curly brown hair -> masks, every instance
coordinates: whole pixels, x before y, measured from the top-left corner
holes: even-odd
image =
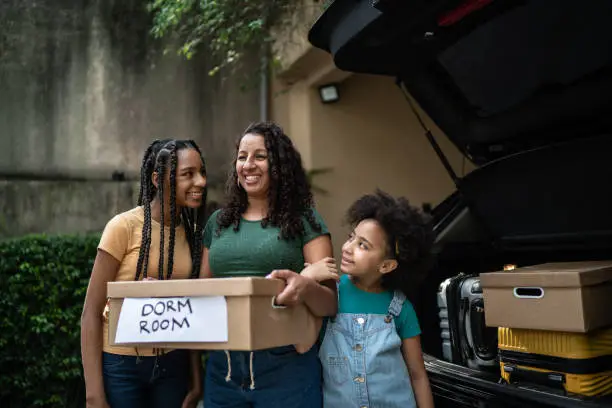
[[[414,298],[420,284],[432,266],[433,262],[432,249],[434,241],[434,235],[430,217],[411,204],[405,197],[396,198],[378,189],[372,194],[364,195],[353,203],[347,212],[347,221],[353,227],[367,219],[375,220],[382,228],[386,234],[388,245],[388,256],[398,261],[398,267],[393,271],[383,275],[381,283],[384,290],[400,290],[410,299]]]
[[[236,170],[237,153],[240,142],[245,135],[250,134],[259,135],[263,137],[268,156],[270,183],[268,193],[268,213],[261,223],[263,229],[270,225],[280,229],[280,238],[289,240],[303,236],[305,231],[302,220],[304,216],[315,231],[321,232],[321,225],[315,221],[313,213],[314,202],[307,176],[302,164],[301,156],[294,146],[291,140],[279,125],[269,122],[252,123],[238,139],[232,168],[226,186],[227,202],[221,209],[217,218],[218,232],[233,225],[234,232],[239,230],[241,217],[248,207],[248,198],[246,192],[236,181],[238,177]]]

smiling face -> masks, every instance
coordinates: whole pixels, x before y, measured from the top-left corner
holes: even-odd
[[[342,247],[342,252],[341,271],[352,276],[362,278],[372,278],[379,277],[386,273],[390,272],[397,267],[397,261],[389,257],[389,246],[385,232],[377,221],[370,219],[365,219],[359,223],[351,233],[349,237]]]
[[[176,205],[182,207],[197,208],[201,206],[203,202],[203,194],[207,181],[201,157],[199,153],[195,149],[188,148],[177,151],[176,187]]]
[[[203,195],[207,182],[205,171],[201,157],[198,151],[192,148],[184,148],[177,151],[176,156],[177,160],[176,167],[176,204],[177,208],[187,207],[190,208],[199,208],[203,203]],[[168,172],[166,172],[164,183],[164,202],[169,205],[170,177]],[[158,175],[156,171],[153,176],[153,182],[156,187],[158,186]]]
[[[265,146],[265,141],[263,136],[255,134],[246,134],[241,140],[238,149],[237,157],[235,166],[238,180],[238,182],[246,192],[249,197],[258,198],[266,198],[269,188],[269,168],[268,153]]]

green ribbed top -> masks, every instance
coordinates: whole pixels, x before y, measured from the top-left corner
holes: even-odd
[[[261,225],[261,221],[250,221],[242,219],[238,231],[234,231],[232,227],[226,228],[217,235],[217,217],[219,210],[211,215],[205,227],[203,242],[205,247],[209,249],[209,264],[214,277],[238,277],[253,276],[264,277],[275,269],[288,269],[298,272],[304,268],[303,245],[320,235],[329,234],[327,227],[317,210],[313,209],[314,218],[321,226],[321,232],[315,232],[305,217],[302,217],[305,233],[300,239],[287,240],[279,239],[280,231],[278,227],[269,226],[265,229]]]

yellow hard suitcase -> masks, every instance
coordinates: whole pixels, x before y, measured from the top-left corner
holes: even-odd
[[[612,394],[612,328],[597,331],[590,333],[571,333],[520,329],[498,328],[499,357],[502,377],[507,383],[542,383],[562,388],[568,393],[591,397]]]

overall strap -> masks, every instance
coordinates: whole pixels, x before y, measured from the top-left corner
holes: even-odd
[[[394,317],[398,317],[400,314],[404,303],[406,299],[406,296],[401,291],[396,290],[394,293],[392,300],[389,306],[388,313],[390,315]]]
[[[336,300],[338,305],[339,305],[340,299],[340,285],[339,281],[336,281],[337,300],[336,298]],[[335,317],[337,316],[332,316],[328,318],[330,322],[335,322]],[[324,318],[324,322],[323,327],[325,330],[327,325]]]

